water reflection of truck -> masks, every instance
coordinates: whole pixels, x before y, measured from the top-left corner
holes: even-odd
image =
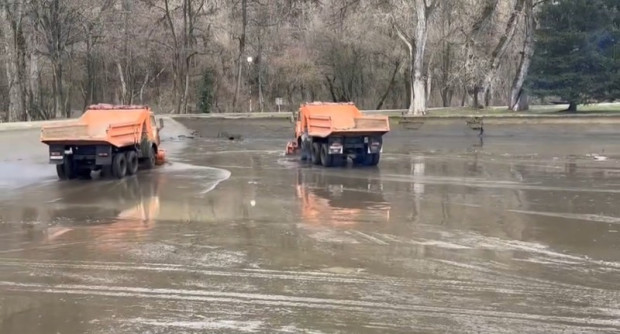
[[[304,223],[315,225],[343,226],[354,225],[366,220],[379,221],[388,221],[391,207],[383,195],[383,187],[380,180],[372,178],[346,177],[318,172],[314,170],[298,170],[296,190],[297,196],[301,203],[301,215]]]
[[[109,187],[100,187],[101,191],[97,192],[96,198],[89,196],[78,196],[71,200],[72,206],[65,208],[52,210],[49,215],[61,223],[47,230],[47,240],[53,240],[69,232],[82,228],[88,228],[88,232],[94,239],[111,236],[122,239],[131,236],[141,236],[144,232],[152,229],[160,212],[159,189],[164,178],[160,174],[159,177],[142,181],[137,178],[128,178]],[[71,217],[70,221],[62,218]],[[94,219],[90,217],[99,217]]]

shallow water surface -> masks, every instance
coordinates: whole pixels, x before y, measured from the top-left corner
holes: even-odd
[[[125,180],[99,180],[55,181],[52,168],[35,158],[22,161],[37,177],[0,196],[0,333],[202,333],[206,332],[421,333],[607,333],[620,331],[620,149],[616,127],[489,126],[482,139],[460,122],[439,125],[427,124],[415,132],[396,128],[385,138],[385,153],[378,168],[323,168],[299,163],[295,158],[282,155],[291,125],[280,121],[191,121],[186,124],[197,132],[192,139],[168,130],[171,163]],[[217,137],[218,131],[243,134],[243,139],[232,141]]]

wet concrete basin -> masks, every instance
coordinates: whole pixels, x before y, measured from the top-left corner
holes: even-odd
[[[173,126],[165,135],[171,154],[171,164],[126,180],[98,180],[56,181],[33,132],[19,136],[36,139],[22,145],[29,153],[0,162],[0,172],[10,166],[37,171],[7,183],[0,198],[0,333],[235,333],[239,332],[386,333],[608,333],[620,330],[620,169],[619,126],[559,126],[505,125],[488,127],[482,140],[462,122],[427,124],[415,132],[396,127],[385,139],[385,153],[379,168],[348,168],[325,169],[300,163],[281,154],[290,134],[287,121],[192,120],[184,123],[197,132],[191,137],[178,137],[179,128]],[[244,136],[232,142],[217,135],[223,131]],[[11,135],[0,132],[4,149]]]

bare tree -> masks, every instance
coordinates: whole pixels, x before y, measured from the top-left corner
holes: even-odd
[[[24,22],[26,15],[27,8],[24,0],[17,0],[13,1],[3,0],[0,3],[0,31],[4,36],[4,50],[7,56],[6,67],[6,75],[8,83],[9,98],[8,121],[23,121],[30,120],[28,93],[28,83],[26,71],[26,42],[24,34]]]
[[[241,32],[238,38],[239,42],[239,46],[237,60],[237,73],[236,86],[232,104],[232,109],[235,110],[239,96],[241,86],[242,78],[242,71],[244,64],[243,57],[246,51],[246,38],[248,22],[248,0],[241,0],[241,19],[242,23],[241,28]]]
[[[429,23],[435,10],[439,3],[437,0],[415,0],[413,3],[413,9],[415,13],[415,22],[413,34],[409,36],[404,29],[400,28],[396,22],[394,25],[398,35],[407,47],[409,51],[409,56],[411,67],[411,82],[410,99],[411,103],[409,107],[408,114],[413,115],[422,115],[426,114],[427,105],[426,100],[426,87],[425,58],[429,29]]]
[[[79,28],[81,15],[77,8],[70,7],[66,1],[58,0],[32,0],[32,12],[35,18],[35,28],[41,37],[42,45],[39,51],[50,60],[52,66],[53,78],[54,114],[56,118],[66,117],[70,117],[70,110],[66,107],[68,106],[63,85],[63,62],[65,57],[68,53],[69,47],[80,41],[82,37]]]
[[[488,68],[485,69],[485,73],[476,87],[474,105],[476,107],[485,107],[489,105],[490,99],[490,94],[491,86],[499,68],[502,60],[509,46],[513,39],[520,15],[522,14],[525,0],[515,0],[514,6],[505,27],[504,31],[490,56]]]
[[[525,0],[524,8],[525,24],[525,36],[518,69],[512,84],[508,106],[509,109],[513,111],[519,111],[526,110],[529,108],[523,87],[534,53],[535,40],[534,42],[535,25],[534,6],[533,0]]]

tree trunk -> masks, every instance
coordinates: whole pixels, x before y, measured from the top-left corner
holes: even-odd
[[[164,0],[165,14],[168,26],[173,39],[174,52],[172,65],[173,69],[173,100],[174,106],[173,113],[180,114],[181,98],[182,85],[181,82],[181,69],[182,65],[181,54],[181,45],[179,45],[179,38],[176,31],[175,26],[173,22],[172,15],[170,7],[170,0]]]
[[[415,4],[417,20],[415,30],[415,44],[412,43],[413,48],[412,71],[413,101],[412,106],[410,106],[409,113],[418,116],[426,114],[427,105],[426,96],[426,86],[424,70],[425,70],[424,63],[425,54],[428,37],[428,18],[432,13],[435,3],[427,7],[427,0],[415,0]]]
[[[86,91],[84,98],[84,108],[93,103],[94,99],[95,85],[94,61],[92,52],[92,31],[87,32],[88,35],[86,39],[86,70],[87,74]]]
[[[449,83],[450,79],[450,73],[452,69],[452,48],[450,43],[446,42],[444,44],[444,51],[442,65],[442,75],[440,76],[441,86],[440,90],[441,94],[442,104],[443,107],[448,107],[451,105],[452,95],[452,85],[453,84]]]
[[[569,106],[567,110],[565,111],[570,112],[577,112],[577,103],[572,101],[569,104]]]
[[[31,52],[29,56],[30,58],[29,84],[30,104],[30,110],[34,112],[31,118],[33,118],[35,114],[39,118],[46,119],[50,116],[46,114],[43,109],[40,86],[40,79],[41,81],[40,72],[39,59],[36,52]]]
[[[478,85],[477,98],[474,100],[479,104],[474,107],[488,107],[488,103],[491,86],[495,78],[502,59],[506,52],[513,38],[515,33],[519,15],[523,10],[525,0],[517,0],[507,23],[506,28],[503,34],[491,55],[490,66],[487,70],[485,75],[482,80]],[[480,104],[483,101],[484,105]]]
[[[26,53],[22,22],[23,12],[23,3],[19,1],[10,4],[5,2],[0,3],[0,33],[4,34],[4,48],[6,56],[5,67],[8,86],[8,98],[9,102],[8,115],[8,122],[29,120],[27,92],[27,82],[25,56]]]
[[[534,53],[535,43],[534,37],[535,29],[535,18],[533,12],[533,0],[525,0],[525,8],[524,8],[526,23],[525,39],[522,53],[518,69],[512,85],[510,99],[508,105],[509,110],[515,111],[515,112],[529,109],[528,103],[521,103],[521,99],[527,99],[524,95],[523,86],[529,70]]]
[[[126,104],[127,90],[127,86],[122,66],[120,62],[117,62],[117,68],[119,76],[119,79],[121,83],[120,92],[120,104]]]
[[[54,83],[53,87],[54,95],[54,114],[55,118],[63,118],[65,114],[64,109],[64,96],[62,78],[62,67],[60,59],[54,59],[52,62],[53,73]]]
[[[262,73],[263,65],[263,45],[261,35],[262,31],[259,31],[258,36],[258,58],[256,64],[257,68],[258,88],[258,98],[259,108],[260,112],[264,112],[264,108],[263,83],[263,77]]]
[[[466,103],[467,105],[467,100],[469,93],[468,88],[465,84],[463,87],[463,88],[461,100],[461,107],[465,107]]]
[[[443,87],[441,91],[442,105],[445,108],[447,108],[451,106],[452,99],[452,95],[453,93],[451,88],[446,86],[447,87]]]
[[[383,106],[384,103],[392,89],[396,81],[396,75],[397,75],[400,68],[401,63],[399,60],[395,65],[395,67],[388,85],[384,93],[381,97],[376,107],[376,110],[380,110]]]
[[[141,86],[139,93],[139,96],[140,104],[143,104],[144,102],[144,92],[149,81],[149,78],[150,74],[147,70],[147,74],[146,74],[142,85]]]
[[[235,112],[240,92],[242,79],[243,58],[245,51],[246,36],[247,22],[247,0],[241,0],[242,10],[242,31],[241,35],[239,39],[239,52],[237,62],[237,81],[235,91],[233,98],[232,108]]]

